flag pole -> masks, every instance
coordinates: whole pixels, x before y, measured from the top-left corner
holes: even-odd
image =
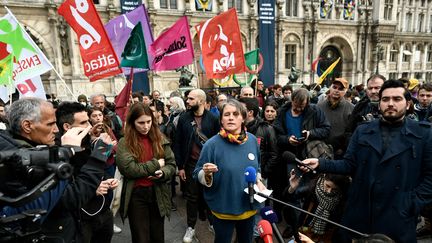
[[[131,67],[130,71],[129,80],[131,82],[130,86],[130,90],[128,103],[129,105],[131,104],[133,99],[132,98],[132,92],[133,88],[131,87],[133,87],[134,75],[133,69],[135,68]]]
[[[36,49],[45,56],[45,58],[48,62],[49,64],[55,72],[66,87],[69,92],[71,93],[72,97],[73,98],[77,97],[75,95],[68,86],[54,67],[52,63],[46,57],[40,49],[39,46],[35,45]],[[7,6],[4,6],[4,7],[7,11],[17,23],[20,27],[23,31],[24,29],[14,15]],[[32,38],[28,36],[28,33],[24,31],[24,33],[28,38],[32,39]]]
[[[195,68],[197,80],[197,88],[199,89],[200,88],[200,84],[198,83],[200,83],[200,79],[197,66],[196,63],[196,62],[194,59],[193,65]]]

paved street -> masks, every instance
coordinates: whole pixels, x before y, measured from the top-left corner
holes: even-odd
[[[178,193],[174,200],[177,204],[178,210],[172,212],[170,219],[166,219],[165,224],[165,243],[181,243],[184,234],[187,227],[186,220],[186,209],[185,200],[182,198],[181,193]],[[214,234],[210,232],[208,228],[208,223],[206,220],[205,222],[198,220],[196,227],[196,238],[195,243],[199,242],[202,243],[212,243]],[[131,242],[131,236],[129,227],[128,220],[126,220],[124,226],[119,216],[114,220],[118,226],[122,228],[122,232],[119,234],[114,234],[113,238],[112,243],[124,243]]]
[[[165,224],[165,243],[182,243],[182,239],[185,232],[187,226],[186,221],[186,208],[185,201],[182,197],[179,191],[174,199],[177,205],[178,210],[172,212],[170,219],[166,219]],[[208,221],[202,221],[198,220],[196,227],[196,238],[194,243],[213,243],[214,237],[213,233],[209,231],[208,225]],[[119,215],[116,216],[115,222],[123,231],[119,234],[114,234],[113,238],[112,243],[127,243],[131,242],[131,236],[129,227],[128,220],[126,220],[124,226]],[[420,243],[432,243],[432,237],[428,237],[417,241]],[[280,230],[283,230],[281,225],[279,225]],[[277,242],[275,237],[273,242]],[[177,185],[177,189],[179,188]]]

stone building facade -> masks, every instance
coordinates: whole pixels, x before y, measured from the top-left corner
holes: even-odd
[[[371,74],[377,72],[391,78],[405,77],[410,78],[417,78],[422,81],[432,81],[432,0],[357,0],[353,1],[339,0],[275,0],[275,83],[286,84],[293,65],[301,72],[298,82],[310,83],[317,80],[317,75],[311,68],[312,61],[319,57],[322,69],[340,56],[341,60],[335,71],[336,75],[346,77],[353,85],[364,83]],[[47,93],[55,93],[61,98],[71,98],[71,94],[65,89],[65,84],[69,86],[75,95],[81,94],[104,93],[111,97],[118,93],[125,84],[124,77],[119,76],[91,82],[85,77],[79,52],[77,37],[60,15],[56,12],[63,0],[3,0],[1,5],[8,6],[20,22],[24,25],[55,67],[57,72],[52,71],[42,76]],[[188,67],[195,75],[192,85],[202,87],[211,87],[212,83],[204,80],[199,64],[200,51],[196,35],[195,25],[232,7],[237,8],[244,49],[246,52],[258,48],[258,0],[212,0],[212,11],[196,10],[196,0],[144,0],[150,17],[153,34],[155,38],[168,28],[182,15],[188,16],[191,34],[194,40],[196,55],[196,63]],[[161,91],[165,95],[178,88],[179,73],[174,71],[157,73],[149,72],[150,87]],[[104,23],[120,14],[120,0],[93,0]],[[354,2],[356,6],[345,6],[349,2]],[[347,15],[346,10],[350,10],[352,15]]]

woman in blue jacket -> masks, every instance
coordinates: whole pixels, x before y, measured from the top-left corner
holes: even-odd
[[[250,204],[248,195],[243,191],[247,186],[244,173],[247,167],[252,166],[258,171],[257,184],[260,190],[266,189],[261,182],[259,159],[259,146],[254,135],[246,132],[244,123],[246,116],[246,109],[237,100],[229,100],[222,106],[220,119],[221,127],[220,132],[205,143],[195,169],[194,174],[194,178],[204,185],[204,197],[214,217],[215,242],[220,243],[231,242],[234,227],[236,230],[239,243],[251,243],[253,238],[254,216],[257,211],[258,203]]]

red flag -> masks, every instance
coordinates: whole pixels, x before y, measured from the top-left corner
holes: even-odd
[[[236,9],[233,8],[229,10],[195,26],[198,33],[207,78],[222,78],[232,74],[245,72],[245,62],[239,26],[237,16]]]
[[[183,16],[171,27],[157,38],[151,45],[149,50],[151,54],[154,58],[152,66],[153,70],[157,71],[168,70],[173,70],[180,67],[193,63],[194,55],[193,47],[190,34],[188,21],[186,16]]]
[[[321,59],[321,57],[317,57],[312,63],[311,66],[311,70],[314,72],[318,71],[317,70],[317,65],[318,63]]]
[[[103,25],[92,1],[86,0],[67,0],[58,8],[58,13],[63,16],[76,33],[77,34],[80,46],[80,51],[84,66],[85,75],[89,77],[90,81],[95,81],[102,78],[113,76],[122,72],[119,66],[119,62],[108,38]]]
[[[133,76],[133,75],[132,71],[130,77],[125,86],[115,99],[116,108],[115,109],[116,114],[119,116],[123,123],[124,124],[126,119],[127,113],[130,105],[132,88]]]

